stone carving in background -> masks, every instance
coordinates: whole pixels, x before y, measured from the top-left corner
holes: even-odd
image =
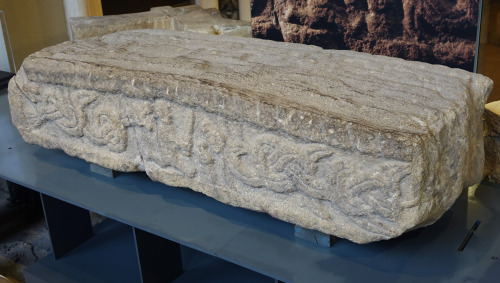
[[[28,57],[15,78],[9,82],[9,100],[13,121],[27,142],[64,150],[68,154],[120,171],[145,171],[152,179],[174,186],[188,187],[228,204],[265,212],[282,220],[361,243],[393,238],[409,230],[433,223],[452,205],[464,187],[477,183],[482,178],[484,159],[481,116],[492,82],[486,77],[457,69],[350,51],[326,50],[317,47],[238,37],[228,37],[160,30],[140,30],[121,32],[94,38],[65,43],[42,50]]]
[[[346,49],[444,65],[473,71],[479,6],[478,0],[391,0],[386,1],[366,0],[337,0],[333,1],[319,0],[252,0],[252,27],[254,37],[284,41],[316,45],[329,49]]]
[[[81,39],[104,35],[121,31],[143,29],[159,29],[185,31],[189,31],[201,33],[220,34],[236,36],[251,37],[251,24],[245,21],[241,21],[223,18],[218,10],[214,9],[203,9],[196,5],[175,7],[168,6],[151,8],[151,11],[147,12],[136,13],[98,17],[71,18],[70,23],[72,34],[72,40]]]

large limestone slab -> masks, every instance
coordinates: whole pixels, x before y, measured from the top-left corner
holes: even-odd
[[[76,40],[81,39],[105,35],[121,31],[143,29],[158,29],[184,31],[188,31],[209,34],[225,35],[251,37],[252,34],[250,22],[223,18],[217,9],[203,9],[195,4],[190,6],[174,7],[166,6],[153,8],[147,12],[135,13],[97,17],[86,17],[72,18],[69,23],[72,31],[72,38]]]
[[[29,56],[9,86],[9,98],[13,120],[26,141],[50,148],[59,148],[70,154],[112,169],[123,171],[145,170],[152,179],[171,185],[189,187],[229,204],[264,212],[283,220],[362,243],[395,237],[406,231],[435,222],[454,202],[464,188],[481,180],[484,161],[481,117],[492,82],[488,78],[458,69],[348,51],[333,51],[310,46],[236,37],[226,37],[158,30],[141,30],[117,33],[98,38],[69,42],[45,49]]]

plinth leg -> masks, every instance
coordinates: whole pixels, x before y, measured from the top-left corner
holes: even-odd
[[[97,174],[110,178],[114,178],[121,174],[121,172],[106,168],[94,163],[89,163],[90,167],[90,171]]]
[[[133,228],[141,274],[142,282],[144,283],[157,282],[171,282],[183,272],[180,245],[174,242],[136,228]]]
[[[330,235],[317,231],[304,228],[299,226],[295,226],[295,237],[303,239],[308,241],[313,242],[321,246],[328,247],[332,247],[335,242],[336,242],[338,238],[334,236]]]
[[[42,204],[49,233],[55,258],[58,259],[71,250],[86,241],[93,236],[93,231],[89,211],[49,196],[41,193]]]

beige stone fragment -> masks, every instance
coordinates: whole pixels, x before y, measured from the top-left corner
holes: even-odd
[[[326,50],[310,46],[238,37],[228,37],[160,30],[139,30],[111,34],[103,37],[69,42],[45,49],[29,56],[9,86],[9,99],[13,120],[26,141],[50,148],[59,148],[70,154],[112,169],[123,171],[145,170],[152,179],[174,186],[188,187],[228,204],[265,212],[282,220],[361,243],[397,237],[406,231],[434,223],[455,201],[463,188],[481,181],[484,161],[482,117],[485,101],[493,82],[484,76],[446,67],[348,51]]]
[[[223,18],[217,9],[203,9],[195,5],[190,6],[174,7],[166,6],[153,8],[148,12],[134,13],[128,14],[97,17],[92,17],[72,18],[70,22],[72,33],[72,38],[75,40],[105,35],[121,31],[143,29],[158,29],[184,31],[212,34],[251,37],[252,32],[250,22],[227,19]]]

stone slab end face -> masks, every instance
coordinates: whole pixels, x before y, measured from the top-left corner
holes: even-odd
[[[59,148],[70,154],[112,169],[123,171],[145,170],[152,179],[174,186],[188,187],[228,204],[263,212],[300,226],[362,243],[397,237],[406,231],[435,222],[454,202],[464,187],[481,181],[484,161],[482,130],[482,116],[485,100],[492,87],[491,79],[456,69],[349,51],[324,50],[316,47],[237,37],[227,37],[159,30],[141,30],[123,32],[49,47],[28,57],[8,88],[13,121],[26,141],[50,148]]]
[[[495,183],[500,183],[500,101],[495,101],[485,105],[484,117],[485,127],[485,135],[484,139],[485,155],[484,177],[487,181]]]
[[[151,29],[157,29],[187,31],[210,34],[250,37],[252,33],[250,22],[227,19],[223,18],[218,10],[214,9],[203,9],[195,4],[190,6],[174,7],[166,6],[153,8],[147,12],[135,13],[97,17],[89,17],[71,18],[70,23],[72,34],[72,38],[76,40],[100,36],[126,30]]]

